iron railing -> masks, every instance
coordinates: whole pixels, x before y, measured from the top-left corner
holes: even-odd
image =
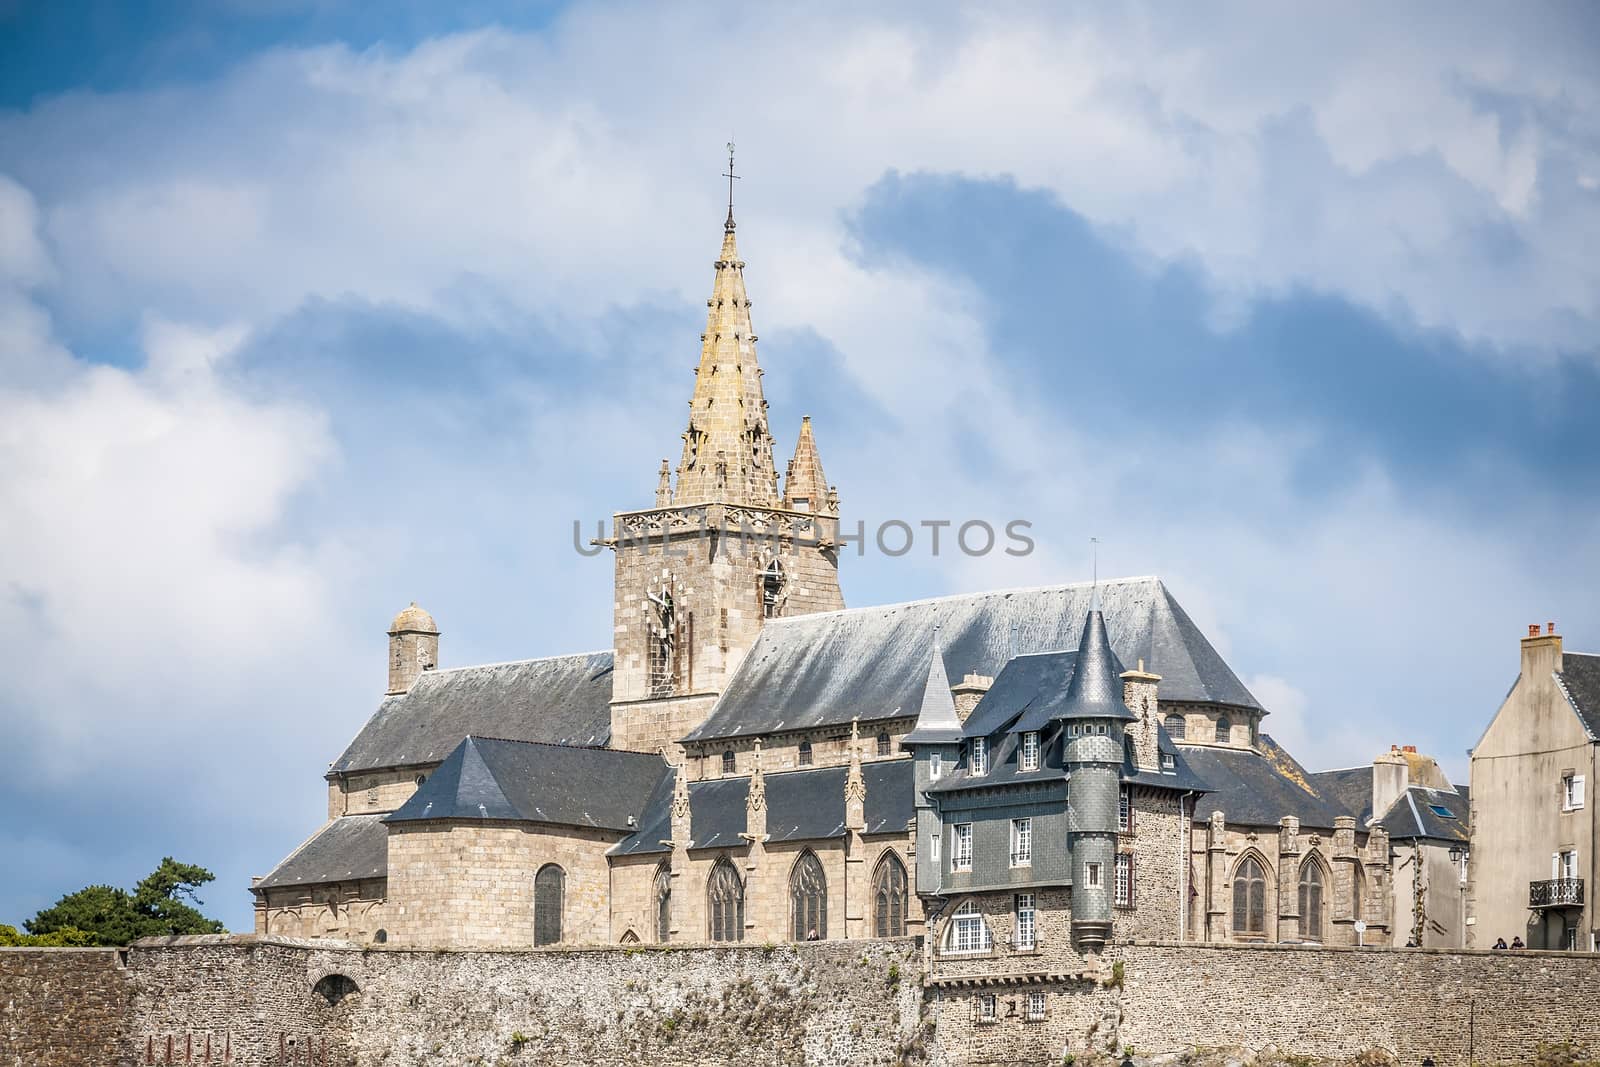
[[[1580,878],[1557,878],[1553,879],[1532,881],[1530,885],[1530,908],[1538,908],[1580,906],[1584,905],[1584,880]]]

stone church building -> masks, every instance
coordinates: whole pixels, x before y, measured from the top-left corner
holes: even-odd
[[[781,481],[731,207],[714,276],[687,426],[676,468],[663,461],[652,507],[618,512],[606,544],[615,555],[614,628],[608,650],[472,667],[441,667],[439,626],[413,603],[390,624],[387,694],[327,772],[328,820],[254,886],[257,932],[415,945],[489,946],[808,940],[925,934],[937,979],[958,984],[998,970],[1021,976],[1075,973],[1111,937],[1386,944],[1391,926],[1389,836],[1326,790],[1262,730],[1263,708],[1158,578],[1131,578],[846,609],[839,585],[841,496],[826,480],[811,422],[803,421]]]

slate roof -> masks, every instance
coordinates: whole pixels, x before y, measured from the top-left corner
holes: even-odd
[[[671,770],[660,755],[468,736],[399,810],[387,817],[387,823],[445,819],[513,820],[629,832],[636,827],[659,783],[668,778]]]
[[[958,678],[970,671],[992,676],[1012,657],[1012,627],[1016,633],[1015,649],[1023,653],[1076,649],[1094,592],[1090,582],[1070,585],[965,595],[769,620],[705,722],[687,735],[685,741],[759,735],[831,725],[847,725],[852,717],[869,720],[911,715],[920,707],[937,625],[947,674]],[[1162,676],[1161,697],[1170,701],[1223,703],[1257,709],[1261,707],[1156,577],[1100,582],[1100,595],[1113,650],[1124,664],[1144,659],[1147,669]]]
[[[902,744],[933,744],[959,742],[963,733],[963,726],[955,707],[952,691],[936,638],[934,648],[929,657],[929,666],[915,728],[902,738]]]
[[[1563,652],[1563,670],[1559,673],[1558,678],[1572,705],[1584,724],[1591,739],[1600,741],[1600,655]]]
[[[1451,842],[1467,842],[1470,836],[1468,796],[1458,790],[1443,790],[1411,785],[1377,822],[1396,840],[1419,838]],[[1443,816],[1432,810],[1435,805],[1450,812],[1453,817]]]
[[[769,843],[842,837],[845,808],[842,794],[849,767],[842,765],[765,774]],[[746,831],[746,803],[750,780],[748,776],[690,782],[691,834],[695,850],[743,845],[738,835]],[[904,833],[913,815],[913,765],[910,759],[899,758],[863,763],[862,771],[867,790],[865,817],[867,834]],[[613,856],[670,852],[662,842],[671,838],[671,781],[653,796],[639,830],[612,849]]]
[[[1311,776],[1267,734],[1260,737],[1261,751],[1218,746],[1188,745],[1179,746],[1194,774],[1207,785],[1210,793],[1197,801],[1194,819],[1204,821],[1216,809],[1224,812],[1229,825],[1276,826],[1283,815],[1295,815],[1304,827],[1332,831],[1335,817],[1351,813],[1344,804],[1314,787]]]
[[[446,757],[468,735],[582,746],[604,746],[609,740],[613,653],[602,652],[424,672],[407,694],[386,697],[346,750],[331,766],[332,773],[436,763]]]
[[[1373,765],[1368,765],[1310,773],[1310,779],[1314,788],[1327,799],[1339,806],[1344,814],[1350,814],[1356,818],[1358,826],[1366,826],[1372,818],[1372,785]]]
[[[379,815],[349,815],[332,820],[287,857],[253,888],[260,890],[290,886],[387,877],[387,831]]]

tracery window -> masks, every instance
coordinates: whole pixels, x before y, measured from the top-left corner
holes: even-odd
[[[645,614],[648,657],[648,680],[650,695],[655,697],[670,696],[675,691],[676,671],[677,625],[676,607],[671,589],[669,585],[663,587],[659,593],[649,593],[643,607]]]
[[[906,869],[897,856],[889,852],[879,864],[874,879],[875,931],[877,937],[898,937],[905,935],[905,921],[908,881]]]
[[[658,867],[654,882],[654,892],[656,915],[656,939],[658,943],[666,943],[670,940],[671,918],[671,874],[670,865],[663,863]]]
[[[1233,928],[1235,936],[1247,936],[1264,937],[1266,932],[1266,890],[1265,871],[1259,859],[1252,855],[1245,858],[1236,869],[1233,881]]]
[[[782,615],[787,595],[787,578],[779,561],[774,557],[762,570],[760,578],[760,587],[762,614],[764,618],[773,618]]]
[[[1323,941],[1323,914],[1324,880],[1321,865],[1313,858],[1308,858],[1301,867],[1298,889],[1299,923],[1299,934],[1302,940]]]
[[[826,878],[820,862],[814,853],[808,850],[800,856],[791,872],[790,885],[792,912],[792,935],[794,941],[812,941],[826,939],[827,932]]]
[[[1170,714],[1162,721],[1170,738],[1174,740],[1183,740],[1186,736],[1186,720],[1182,715]]]
[[[1224,716],[1219,718],[1216,723],[1215,730],[1215,741],[1218,743],[1227,743],[1231,738],[1232,723],[1228,717]]]
[[[877,735],[876,742],[876,755],[881,758],[891,755],[892,748],[890,735],[886,732],[881,732]]]
[[[715,942],[743,941],[744,932],[744,886],[737,872],[727,859],[723,858],[716,863],[709,877],[707,890],[710,919],[710,939]]]
[[[813,762],[813,748],[810,741],[802,741],[798,747],[798,764],[801,766],[811,766]]]
[[[536,946],[559,944],[562,939],[562,916],[564,905],[564,893],[565,875],[563,869],[555,864],[548,864],[539,870],[535,878],[534,891],[534,939]]]

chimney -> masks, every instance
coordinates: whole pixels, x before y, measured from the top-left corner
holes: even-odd
[[[1529,624],[1527,636],[1521,639],[1521,675],[1528,678],[1546,676],[1563,671],[1562,638],[1556,633],[1555,622],[1548,622],[1542,635],[1538,623]]]
[[[1380,819],[1405,792],[1409,784],[1409,763],[1401,749],[1392,745],[1390,750],[1373,760],[1372,793],[1372,816],[1374,820]]]
[[[958,719],[964,723],[984,695],[992,686],[994,678],[969,671],[959,683],[951,687]]]

